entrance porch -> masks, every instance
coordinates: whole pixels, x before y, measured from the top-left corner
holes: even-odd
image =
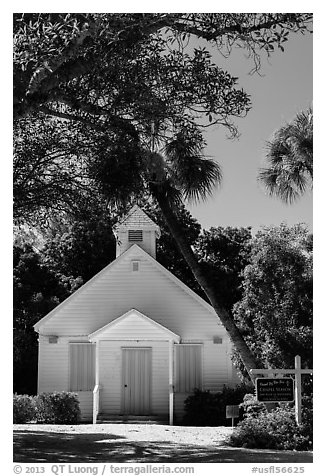
[[[158,420],[168,420],[171,425],[173,424],[173,379],[174,359],[173,346],[180,341],[180,337],[136,310],[132,310],[90,335],[89,340],[95,344],[95,386],[93,392],[93,423],[97,423],[100,417],[105,419],[114,417],[124,420],[134,418],[152,417]]]

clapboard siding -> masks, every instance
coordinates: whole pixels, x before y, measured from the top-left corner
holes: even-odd
[[[204,346],[203,358],[204,376],[204,380],[203,384],[204,390],[218,391],[222,390],[223,386],[228,383],[228,370],[227,359],[228,361],[227,347],[225,343],[219,344],[215,344],[212,342],[206,342]]]
[[[224,385],[229,386],[234,386],[242,382],[241,381],[232,363],[231,354],[232,347],[228,338],[224,338],[222,344],[215,344],[211,341],[205,342],[204,351],[204,389],[213,391],[213,392],[222,390]]]
[[[38,380],[38,393],[44,392],[65,391],[69,391],[69,350],[67,342],[63,341],[53,344],[48,343],[48,339],[44,337],[40,336],[39,341],[39,357]]]
[[[219,324],[217,316],[180,287],[156,266],[154,261],[143,251],[139,247],[135,246],[115,261],[114,266],[108,267],[89,283],[63,305],[58,308],[50,318],[40,325],[40,333],[45,334],[70,335],[86,335],[92,333],[133,308],[138,310],[185,339],[198,338],[207,339],[216,334],[225,334],[224,328]],[[131,272],[131,261],[138,257],[140,261],[140,270],[136,272]]]
[[[99,341],[100,349],[99,353],[100,367],[100,383],[101,387],[100,400],[100,411],[109,414],[117,414],[121,413],[121,390],[122,360],[122,347],[147,347],[152,349],[152,382],[151,399],[152,414],[157,415],[164,414],[168,414],[168,372],[169,346],[168,342],[158,342],[148,341],[144,342],[116,341]]]

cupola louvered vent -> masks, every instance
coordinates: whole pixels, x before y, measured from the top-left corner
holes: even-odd
[[[143,230],[128,230],[128,241],[131,242],[142,242],[143,240]]]

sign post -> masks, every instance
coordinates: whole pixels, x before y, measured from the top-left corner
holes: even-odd
[[[297,355],[295,358],[295,371],[296,369],[295,378],[295,411],[297,424],[301,424],[302,421],[301,416],[301,396],[302,398],[301,391],[301,357]]]
[[[295,405],[295,415],[297,424],[301,423],[301,374],[313,374],[313,369],[301,369],[301,357],[297,355],[295,358],[295,369],[251,369],[249,373],[256,375],[268,375],[268,377],[256,377],[256,386],[257,400],[264,402],[275,402],[294,401]],[[294,399],[293,396],[293,380],[290,378],[282,378],[279,376],[287,375],[291,375],[291,374],[295,376],[294,393]],[[272,377],[274,374],[275,378]]]
[[[232,429],[234,426],[234,419],[239,417],[239,405],[227,405],[226,408],[226,418],[231,418],[232,420]]]

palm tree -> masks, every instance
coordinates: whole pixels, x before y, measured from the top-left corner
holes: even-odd
[[[146,179],[151,194],[156,200],[159,206],[171,233],[195,278],[204,291],[210,302],[227,331],[234,346],[240,355],[242,361],[248,373],[250,369],[260,367],[236,325],[232,316],[220,303],[215,288],[206,276],[201,267],[181,228],[177,218],[177,211],[181,201],[205,199],[210,195],[216,186],[220,184],[222,176],[219,164],[201,155],[201,145],[190,135],[186,131],[179,133],[164,148],[161,154],[153,151],[146,153],[148,166],[146,173]]]
[[[247,371],[259,366],[237,327],[231,314],[221,305],[215,288],[204,273],[198,260],[189,244],[178,220],[178,212],[180,205],[183,201],[206,199],[221,181],[222,176],[220,168],[216,162],[202,155],[203,142],[197,128],[182,128],[169,140],[163,143],[158,140],[153,131],[149,141],[140,141],[137,135],[133,136],[128,132],[115,137],[112,143],[105,135],[103,141],[96,139],[96,147],[89,156],[89,169],[93,178],[99,184],[101,193],[108,198],[109,202],[123,210],[132,203],[143,200],[144,195],[150,195],[158,204],[170,231],[195,278],[202,288],[215,311],[226,329],[235,348],[238,352]]]
[[[267,158],[269,166],[261,170],[259,176],[259,180],[264,184],[270,195],[274,195],[278,197],[283,201],[287,203],[291,203],[303,195],[309,186],[312,186],[313,172],[313,113],[311,107],[305,112],[299,113],[292,122],[287,124],[279,129],[275,134],[273,138],[268,144],[268,149]]]

